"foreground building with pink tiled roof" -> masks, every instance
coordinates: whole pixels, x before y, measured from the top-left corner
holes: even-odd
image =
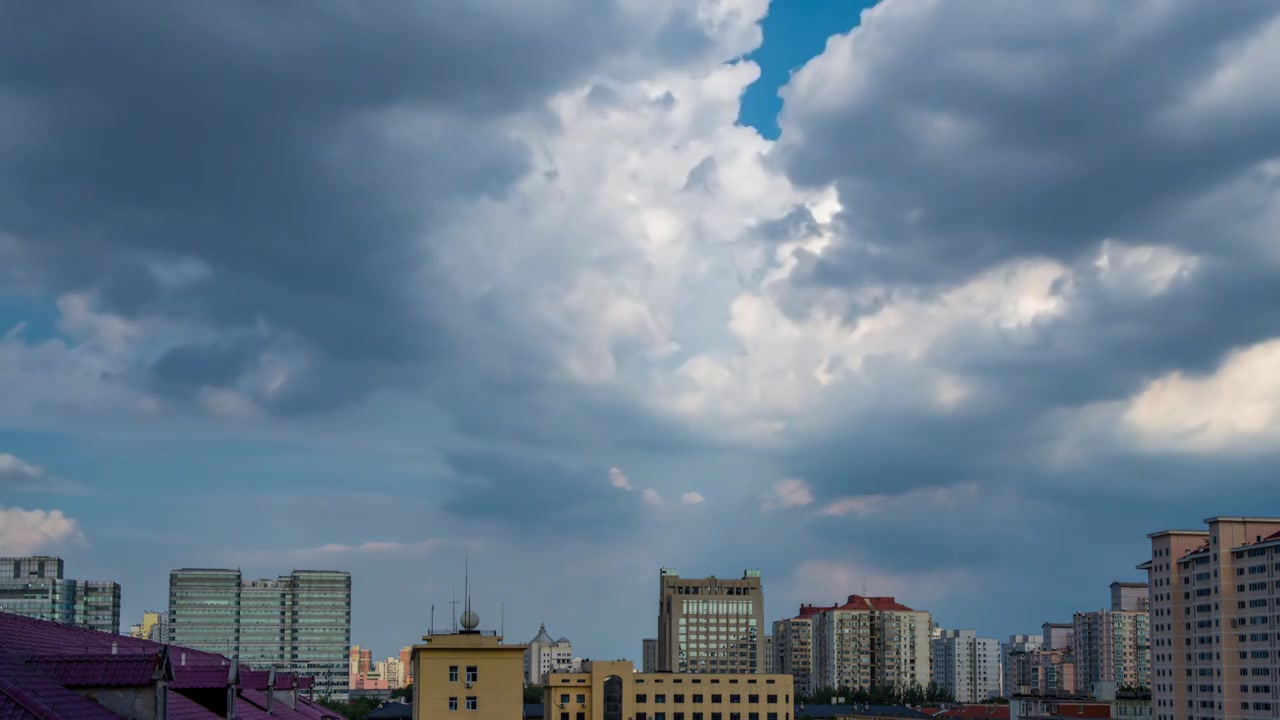
[[[311,701],[312,679],[270,669],[257,672],[240,669],[238,662],[219,654],[81,628],[0,612],[0,719],[9,720],[199,720],[270,718],[285,720],[339,720],[339,715]]]

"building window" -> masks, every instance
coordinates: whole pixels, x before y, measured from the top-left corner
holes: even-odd
[[[563,704],[567,704],[569,701],[569,697],[571,697],[567,694],[561,694],[560,699],[560,703]]]
[[[654,702],[660,704],[666,704],[666,694],[655,694]]]
[[[477,697],[473,696],[466,697],[466,710],[473,711],[477,709]]]
[[[711,703],[722,703],[722,694],[713,694],[711,697]],[[720,714],[718,713],[713,713],[713,716]],[[719,720],[719,718],[713,718],[713,720]]]
[[[576,720],[585,720],[585,712],[580,711],[576,713]]]
[[[685,701],[685,696],[682,694],[676,694],[674,697],[673,702],[679,704],[683,704]]]
[[[701,694],[694,694],[692,699],[693,703],[704,703],[704,696]],[[695,720],[702,720],[699,718],[695,718]],[[694,715],[701,715],[698,713]]]
[[[560,715],[560,719],[563,720],[569,720],[570,717],[568,712],[561,712]]]
[[[770,704],[776,704],[778,701],[778,696],[775,694],[767,695],[767,702]],[[775,718],[771,720],[777,720]]]
[[[586,698],[585,694],[578,694],[576,697],[576,701],[580,704],[585,704]]]
[[[641,704],[647,702],[647,694],[636,694],[636,703]]]
[[[741,695],[737,694],[731,694],[730,697],[730,703],[737,704],[741,703]]]
[[[449,682],[457,682],[458,680],[459,670],[458,666],[449,666]]]
[[[450,697],[448,701],[448,707],[449,711],[458,711],[458,697]]]
[[[759,702],[759,695],[755,694],[748,695],[748,702],[754,704]]]
[[[666,720],[665,713],[663,712],[656,712],[654,715],[654,720]]]
[[[637,712],[635,715],[635,720],[647,720],[647,715],[643,712]]]
[[[466,671],[466,682],[476,682],[478,679],[478,671],[477,666],[467,666]]]

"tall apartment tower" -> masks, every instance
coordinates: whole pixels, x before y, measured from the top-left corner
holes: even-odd
[[[658,671],[701,673],[756,673],[763,671],[764,600],[759,570],[746,570],[741,579],[726,580],[713,577],[694,579],[679,577],[675,569],[663,568],[660,572],[660,597],[658,615]]]
[[[1152,671],[1152,714],[1155,720],[1206,720],[1210,718],[1277,718],[1280,711],[1280,660],[1276,657],[1280,574],[1280,517],[1213,517],[1205,520],[1209,530],[1168,530],[1151,533],[1151,558],[1137,567],[1148,572],[1151,607]]]
[[[1118,687],[1138,688],[1151,686],[1151,652],[1149,631],[1150,615],[1145,611],[1100,610],[1074,614],[1073,650],[1078,686],[1089,692],[1098,682],[1113,683]]]
[[[974,630],[943,630],[932,641],[932,682],[950,693],[957,703],[979,703],[1000,695],[1000,650],[998,640],[986,638],[978,638]]]
[[[1036,652],[1041,649],[1042,635],[1010,635],[1008,642],[1001,645],[1002,683],[1002,695],[1007,698],[1017,693],[1028,693],[1034,684],[1032,674],[1032,663]]]
[[[1149,587],[1147,583],[1131,582],[1112,582],[1110,587],[1111,593],[1111,611],[1135,611],[1150,612]]]
[[[273,580],[243,580],[238,569],[181,569],[171,571],[169,601],[169,639],[171,643],[224,654],[249,667],[275,667],[279,670],[315,676],[316,695],[345,697],[348,693],[350,640],[351,582],[349,572],[300,570]]]
[[[64,564],[61,558],[46,556],[26,557],[0,557],[0,611],[114,634],[119,632],[120,620],[121,586],[113,582],[64,579]]]
[[[931,677],[930,664],[932,617],[928,611],[916,611],[888,597],[865,597],[854,595],[843,605],[822,609],[813,616],[813,669],[809,681],[813,689],[850,687],[868,689],[874,686],[910,687],[927,684]]]
[[[780,674],[792,675],[795,692],[802,696],[812,695],[811,677],[813,666],[813,616],[823,608],[802,604],[796,617],[775,621],[772,626],[774,653],[774,671]]]

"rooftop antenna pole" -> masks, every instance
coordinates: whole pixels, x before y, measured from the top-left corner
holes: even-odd
[[[505,602],[500,603],[500,636],[505,637]]]
[[[451,596],[452,598],[450,602],[452,618],[453,633],[457,634],[457,618],[456,607],[458,603],[456,599],[456,589],[451,589]]]
[[[434,635],[434,603],[431,606],[430,612],[429,635]]]

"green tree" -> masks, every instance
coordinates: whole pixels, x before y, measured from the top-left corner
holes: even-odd
[[[399,688],[392,691],[390,697],[392,699],[405,698],[411,701],[412,699],[412,685],[409,685],[402,688]]]
[[[335,711],[348,720],[365,720],[370,713],[379,706],[380,702],[374,698],[366,697],[357,698],[349,702],[342,702],[323,696],[316,701],[325,707]]]
[[[526,704],[543,704],[543,688],[539,686],[525,686],[523,694],[523,702]]]

